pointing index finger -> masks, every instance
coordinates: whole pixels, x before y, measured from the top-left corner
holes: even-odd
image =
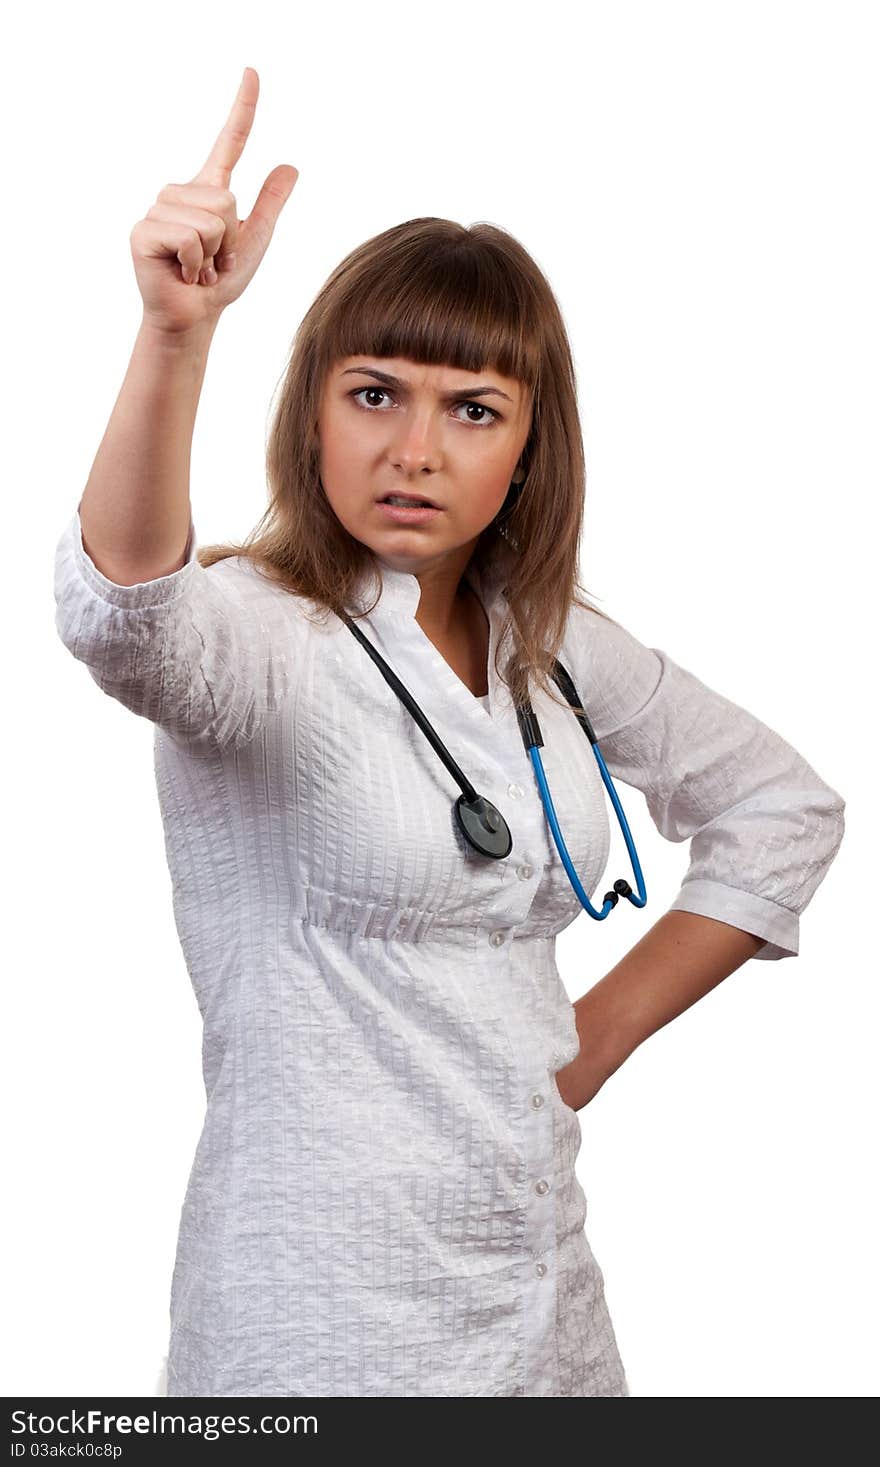
[[[238,92],[227,119],[216,140],[207,159],[193,181],[228,189],[232,170],[241,156],[253,122],[259,90],[259,80],[257,72],[252,67],[245,67]]]

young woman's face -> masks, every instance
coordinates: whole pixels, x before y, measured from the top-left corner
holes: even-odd
[[[488,369],[475,374],[451,367],[419,364],[400,358],[366,356],[342,358],[328,372],[319,410],[320,471],[328,502],[345,529],[394,568],[417,574],[449,564],[463,570],[480,534],[501,508],[513,477],[522,477],[519,463],[531,422],[531,397],[523,384]],[[439,507],[427,516],[409,520],[396,516],[381,502],[389,495],[426,497]]]

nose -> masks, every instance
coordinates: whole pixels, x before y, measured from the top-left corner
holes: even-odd
[[[389,459],[395,467],[408,474],[416,474],[426,469],[437,470],[441,465],[442,460],[439,442],[439,431],[432,422],[430,413],[413,413],[398,424],[389,449]]]

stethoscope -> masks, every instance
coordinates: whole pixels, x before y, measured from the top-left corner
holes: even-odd
[[[603,920],[623,896],[640,909],[646,905],[646,892],[642,871],[624,812],[599,748],[595,733],[581,706],[575,685],[561,662],[554,658],[553,678],[570,703],[592,748],[626,843],[638,889],[636,896],[626,879],[616,880],[611,891],[605,893],[601,912],[594,909],[581,884],[565,844],[555,812],[539,750],[543,743],[539,724],[529,699],[516,710],[523,743],[532,763],[543,807],[559,854],[572,886],[582,905],[595,920]],[[482,855],[497,859],[506,859],[512,848],[512,836],[504,817],[490,801],[477,793],[409,692],[381,655],[347,613],[340,611],[340,616],[371,657],[386,680],[424,734],[461,790],[454,808],[460,830],[472,848]]]

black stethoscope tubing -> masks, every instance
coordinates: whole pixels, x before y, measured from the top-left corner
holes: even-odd
[[[636,907],[643,907],[647,899],[642,871],[624,812],[600,751],[594,730],[584,710],[573,681],[561,662],[554,658],[553,678],[569,702],[592,748],[626,842],[638,890],[637,896],[625,879],[619,879],[604,897],[601,912],[593,908],[579,880],[561,834],[538,750],[544,745],[539,723],[529,699],[515,709],[525,749],[533,765],[543,806],[558,850],[572,885],[583,906],[597,921],[606,917],[623,894]],[[373,660],[383,677],[409,712],[462,792],[454,804],[459,829],[472,848],[482,855],[502,860],[509,855],[513,845],[511,832],[501,812],[474,788],[404,684],[350,616],[344,610],[338,614]]]

